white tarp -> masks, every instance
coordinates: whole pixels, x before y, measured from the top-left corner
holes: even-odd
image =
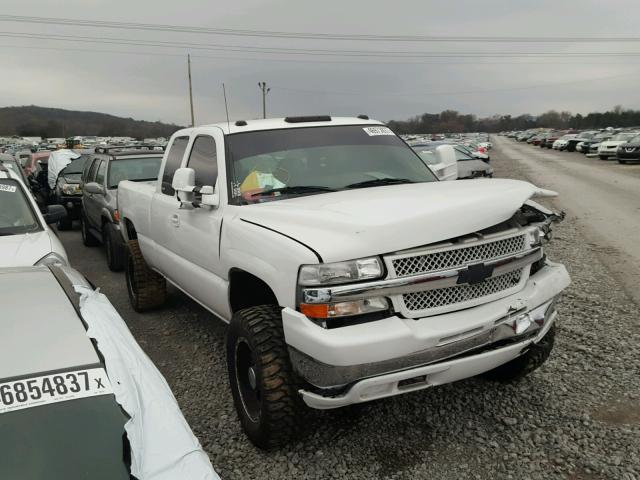
[[[63,150],[52,151],[48,160],[48,182],[49,186],[53,191],[59,173],[73,160],[79,158],[80,154],[68,149],[61,149]]]
[[[106,297],[102,294],[89,288],[76,285],[75,289],[81,295],[80,302],[81,314],[88,326],[87,335],[96,340],[98,348],[105,358],[106,369],[117,401],[130,417],[125,427],[131,447],[131,474],[140,480],[220,480],[207,456],[183,416],[167,382],[135,340],[125,323]]]

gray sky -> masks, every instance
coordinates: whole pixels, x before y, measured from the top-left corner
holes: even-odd
[[[365,113],[382,120],[401,119],[426,112],[434,113],[449,108],[477,115],[539,113],[552,108],[582,113],[610,108],[617,104],[640,109],[640,91],[637,86],[640,56],[567,56],[566,52],[640,52],[640,42],[614,43],[408,43],[377,41],[332,41],[245,37],[36,24],[0,21],[0,60],[3,72],[0,105],[36,105],[105,112],[134,118],[187,124],[189,120],[186,73],[186,53],[191,52],[196,120],[199,125],[225,119],[221,83],[226,82],[231,119],[260,117],[262,100],[256,82],[265,80],[272,88],[266,105],[270,116],[321,113],[344,115]],[[524,2],[509,0],[390,1],[368,0],[238,0],[234,1],[184,0],[173,2],[150,0],[2,0],[2,15],[13,15],[269,31],[385,35],[486,36],[639,36],[640,1],[590,0]],[[79,36],[130,41],[178,42],[211,46],[230,46],[327,50],[477,53],[495,53],[495,57],[396,58],[272,54],[91,43],[85,40],[62,41],[8,37],[6,33]],[[558,54],[554,57],[504,56],[523,52]]]

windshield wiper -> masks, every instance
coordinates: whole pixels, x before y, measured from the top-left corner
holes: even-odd
[[[332,188],[324,186],[289,186],[262,191],[251,194],[251,197],[262,196],[271,194],[275,193],[288,194],[299,194],[317,192],[333,192],[338,191]]]
[[[363,181],[347,185],[345,188],[351,189],[352,188],[362,188],[387,185],[400,184],[414,183],[412,180],[404,178],[382,178],[380,179],[375,179]]]

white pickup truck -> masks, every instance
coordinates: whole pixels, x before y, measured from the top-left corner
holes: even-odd
[[[296,431],[305,407],[329,409],[419,390],[481,374],[500,380],[516,379],[535,370],[548,358],[554,343],[557,297],[571,282],[564,266],[547,261],[542,245],[558,215],[531,200],[555,194],[514,179],[439,182],[417,154],[387,127],[366,117],[336,118],[320,116],[243,121],[183,129],[171,136],[156,186],[124,181],[119,184],[118,197],[122,231],[128,246],[126,277],[131,304],[139,311],[160,307],[166,297],[166,280],[228,323],[227,357],[230,385],[241,424],[253,443],[265,449],[286,442]]]

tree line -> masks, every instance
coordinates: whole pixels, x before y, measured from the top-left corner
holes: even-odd
[[[397,132],[402,134],[415,133],[454,133],[477,132],[493,132],[517,130],[523,130],[540,127],[562,129],[597,129],[609,127],[625,127],[640,126],[640,110],[626,109],[619,105],[607,112],[593,112],[585,115],[562,111],[550,110],[538,116],[524,114],[516,116],[506,115],[496,115],[489,117],[479,118],[471,114],[462,114],[454,110],[447,110],[435,114],[425,113],[403,121],[390,120],[387,124]]]
[[[24,106],[22,107],[8,107],[0,108],[0,135],[16,135],[28,137],[59,138],[90,135],[101,136],[126,136],[136,138],[147,138],[168,137],[174,132],[183,127],[158,121],[154,122],[136,120],[95,112],[74,111],[34,106]]]

